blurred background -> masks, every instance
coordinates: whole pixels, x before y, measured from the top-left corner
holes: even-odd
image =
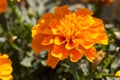
[[[109,37],[109,43],[107,46],[101,45],[95,45],[96,48],[99,56],[93,63],[91,63],[84,57],[79,61],[75,67],[76,68],[81,80],[120,80],[120,78],[115,76],[115,73],[120,70],[120,0],[8,0],[8,6],[6,11],[0,14],[0,51],[1,53],[5,53],[9,55],[12,61],[13,71],[12,75],[14,80],[74,80],[72,75],[70,69],[69,65],[64,62],[66,61],[61,61],[54,70],[51,68],[47,66],[46,67],[47,51],[40,52],[42,53],[36,56],[30,46],[32,41],[31,34],[31,28],[36,24],[38,20],[44,13],[49,12],[53,12],[55,7],[64,5],[68,5],[70,10],[75,11],[79,8],[87,8],[93,11],[94,13],[94,17],[100,18],[103,20],[105,27],[107,33]]]

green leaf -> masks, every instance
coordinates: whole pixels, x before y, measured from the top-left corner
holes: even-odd
[[[26,57],[20,62],[23,66],[28,67],[32,67],[31,61],[32,61],[31,57]]]

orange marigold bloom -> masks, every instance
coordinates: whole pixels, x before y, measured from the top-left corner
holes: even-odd
[[[47,65],[52,66],[50,67],[55,68],[56,64],[61,60],[63,60],[69,57],[72,62],[77,62],[84,54],[91,63],[97,56],[96,51],[96,50],[93,46],[94,44],[99,43],[104,44],[108,44],[108,38],[105,32],[103,23],[100,19],[92,17],[93,12],[85,8],[77,10],[76,12],[71,12],[68,8],[68,6],[61,6],[63,7],[59,7],[55,8],[55,12],[53,13],[47,12],[49,13],[44,14],[38,21],[38,25],[37,23],[32,29],[32,38],[33,38],[31,47],[32,47],[35,52],[35,53],[39,53],[41,50],[46,49],[50,52],[48,56]]]
[[[11,74],[13,70],[11,66],[12,64],[11,60],[9,59],[7,54],[6,54],[1,55],[0,53],[0,80],[11,80],[12,79],[12,75]]]
[[[7,6],[7,0],[0,0],[0,13],[4,12],[6,10]]]
[[[101,3],[105,5],[108,5],[114,1],[115,0],[90,0],[90,2],[95,3]]]

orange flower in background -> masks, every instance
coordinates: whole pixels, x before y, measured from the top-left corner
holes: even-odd
[[[0,13],[4,12],[6,10],[7,6],[7,0],[0,0]]]
[[[7,57],[9,56],[5,54],[1,55],[0,53],[0,80],[11,80],[12,79],[12,75],[11,74],[13,70],[11,66],[12,64],[11,60]]]
[[[94,44],[98,43],[103,44],[108,44],[108,37],[105,32],[103,23],[100,19],[92,17],[93,12],[85,8],[77,10],[76,12],[71,12],[68,8],[68,6],[61,6],[63,7],[59,7],[55,8],[55,12],[53,13],[47,12],[49,13],[44,14],[38,21],[38,25],[37,23],[32,29],[32,38],[33,38],[31,47],[32,47],[36,54],[42,51],[43,50],[48,50],[49,52],[48,58],[47,61],[47,65],[52,66],[50,67],[55,68],[56,64],[61,60],[63,60],[69,57],[72,62],[76,62],[80,59],[81,59],[84,54],[90,62],[94,62],[92,61],[97,57],[96,50],[94,47]]]
[[[90,0],[90,2],[95,3],[103,3],[104,5],[108,5],[114,1],[115,0]]]
[[[106,5],[108,5],[114,1],[115,0],[101,0],[102,3]]]

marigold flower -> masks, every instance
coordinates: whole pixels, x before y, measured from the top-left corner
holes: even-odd
[[[35,52],[35,53],[39,53],[41,50],[46,49],[50,52],[48,56],[47,65],[52,66],[50,67],[55,68],[56,64],[61,60],[63,60],[69,57],[72,62],[76,62],[80,59],[81,59],[84,54],[90,62],[94,62],[92,61],[97,57],[96,50],[93,46],[93,45],[97,43],[104,44],[108,44],[108,38],[105,32],[103,23],[100,19],[92,17],[93,12],[85,8],[77,10],[76,12],[71,12],[68,8],[68,6],[61,6],[63,7],[59,7],[55,8],[55,12],[53,13],[47,12],[49,13],[44,14],[38,21],[38,25],[37,23],[32,29],[32,38],[33,38],[31,46]]]
[[[12,75],[11,74],[13,70],[11,66],[12,64],[11,60],[9,59],[7,54],[6,54],[1,55],[0,53],[0,80],[11,80],[12,79]]]
[[[0,13],[4,12],[6,10],[7,6],[7,0],[0,0]]]

